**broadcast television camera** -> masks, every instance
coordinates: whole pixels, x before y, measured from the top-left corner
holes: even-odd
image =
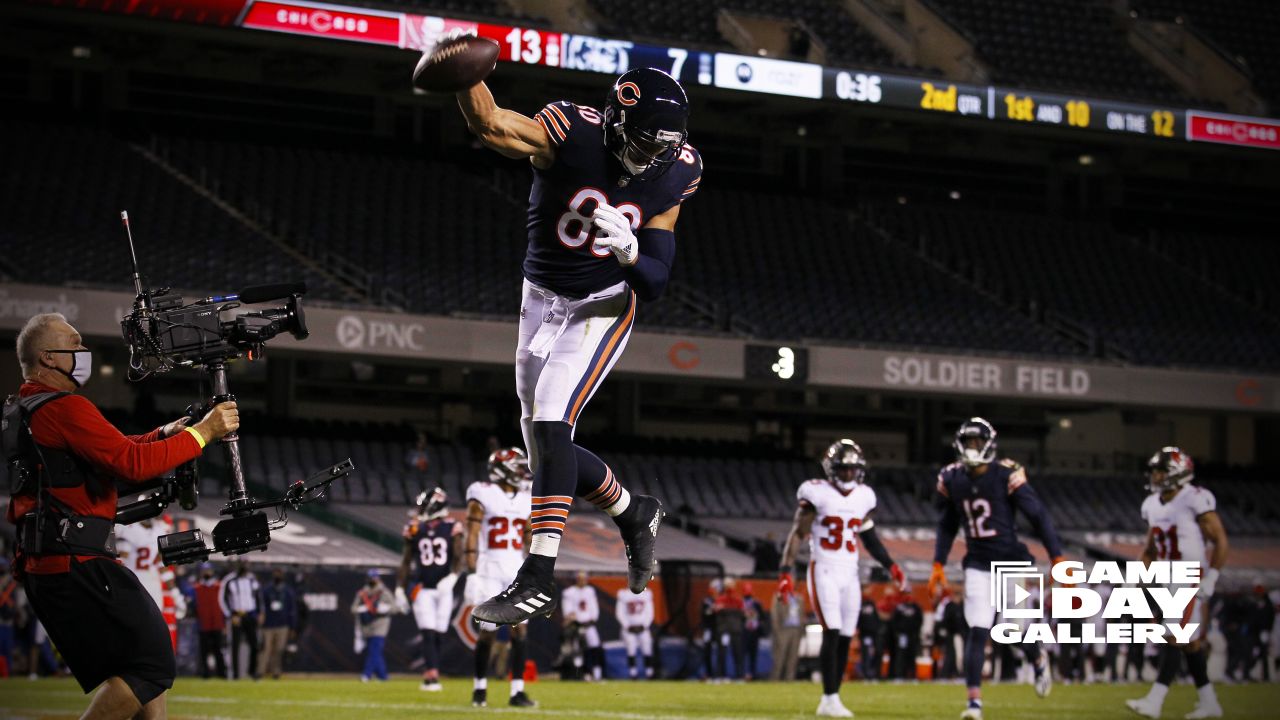
[[[130,349],[129,380],[140,381],[155,373],[186,367],[208,375],[213,391],[208,403],[189,406],[186,414],[196,421],[214,405],[235,400],[227,385],[226,362],[238,358],[259,359],[268,341],[284,331],[303,341],[309,335],[300,298],[307,291],[304,283],[286,283],[249,287],[236,294],[210,296],[187,304],[168,287],[154,291],[142,287],[127,212],[120,213],[129,240],[136,294],[133,311],[121,320],[122,334]],[[321,498],[334,480],[346,477],[355,469],[349,458],[290,486],[280,498],[262,501],[248,496],[240,457],[238,432],[221,438],[232,474],[229,501],[218,514],[228,516],[213,528],[213,552],[229,555],[267,549],[271,531],[287,524],[287,510]],[[198,503],[198,472],[195,460],[178,467],[156,492],[117,509],[116,522],[126,525],[160,515],[169,504],[178,501],[184,510],[194,510]],[[159,550],[165,565],[203,561],[211,554],[200,529],[166,535],[158,539]],[[242,305],[283,300],[285,306],[257,311],[236,312]],[[276,520],[269,520],[263,511],[267,508],[277,508]]]

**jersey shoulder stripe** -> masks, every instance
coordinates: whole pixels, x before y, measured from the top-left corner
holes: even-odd
[[[1008,494],[1011,494],[1028,483],[1025,469],[1022,465],[1011,459],[1006,458],[999,461],[1000,466],[1009,470],[1010,472],[1007,483]]]
[[[554,145],[559,145],[567,138],[570,127],[569,123],[563,112],[553,103],[546,106],[536,114],[534,118],[544,129]]]

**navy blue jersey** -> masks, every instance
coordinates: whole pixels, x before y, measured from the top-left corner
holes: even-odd
[[[462,529],[460,524],[448,517],[429,520],[413,520],[406,526],[403,535],[405,539],[413,548],[413,565],[409,580],[410,584],[419,584],[425,588],[434,588],[451,572],[456,560],[454,538],[462,534]]]
[[[528,247],[523,266],[524,275],[531,283],[569,297],[583,297],[624,281],[623,270],[609,250],[598,253],[591,249],[595,236],[590,218],[598,203],[604,202],[617,208],[630,219],[633,232],[644,226],[648,221],[692,196],[698,189],[703,165],[699,153],[686,143],[679,158],[659,177],[618,185],[624,174],[620,163],[605,146],[601,115],[596,109],[559,100],[546,106],[534,116],[546,131],[555,150],[555,160],[548,169],[535,168],[528,209]]]
[[[1048,515],[1035,492],[1027,482],[1025,468],[1011,459],[1002,459],[987,465],[986,472],[975,476],[963,463],[954,463],[942,469],[937,479],[937,492],[941,495],[942,511],[939,523],[935,562],[944,562],[959,526],[963,524],[967,546],[963,567],[989,571],[992,561],[1032,561],[1033,557],[1017,536],[1015,511],[1023,513],[1031,523],[1052,558],[1062,554],[1058,540]]]

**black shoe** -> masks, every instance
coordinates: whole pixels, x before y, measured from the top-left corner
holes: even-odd
[[[632,521],[628,525],[620,527],[628,561],[628,580],[630,590],[636,594],[642,593],[652,578],[656,565],[655,553],[657,536],[662,521],[666,514],[659,500],[650,496],[633,494],[630,501],[636,506]]]
[[[487,689],[474,689],[472,696],[472,705],[475,707],[487,707]]]
[[[520,691],[510,697],[509,701],[509,705],[515,707],[537,707],[538,703],[527,696],[527,695],[524,691]]]
[[[534,573],[523,570],[508,588],[496,596],[473,608],[472,615],[476,620],[503,625],[515,625],[537,616],[550,616],[558,605],[558,593],[553,579],[549,576],[544,580],[532,577]]]

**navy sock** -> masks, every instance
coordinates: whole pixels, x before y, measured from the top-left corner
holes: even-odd
[[[1163,651],[1163,656],[1161,657],[1156,682],[1167,686],[1172,685],[1181,666],[1182,652],[1180,648],[1170,645],[1166,645]]]
[[[985,659],[985,653],[987,641],[990,636],[990,628],[971,627],[965,644],[965,669],[966,685],[970,688],[980,687],[983,673],[983,666]]]
[[[1186,659],[1189,672],[1197,688],[1202,687],[1210,682],[1207,672],[1207,651],[1202,647],[1194,653],[1186,653]]]
[[[524,669],[526,662],[526,642],[525,638],[518,638],[513,635],[511,639],[510,648],[510,671],[513,680],[523,680]]]
[[[538,464],[533,480],[530,525],[532,537],[529,557],[544,556],[554,561],[572,505],[577,482],[577,458],[572,441],[572,427],[566,422],[539,421],[533,423],[533,437],[537,446]]]
[[[608,472],[607,466],[600,458],[590,451],[576,445],[572,445],[576,460],[576,470],[577,478],[574,496],[585,497],[598,489],[605,482]]]
[[[477,678],[483,678],[487,677],[491,646],[493,641],[490,639],[478,639],[476,643],[474,658],[474,666],[473,677]]]
[[[439,639],[439,633],[432,630],[423,630],[421,633],[421,653],[424,664],[424,669],[429,670],[434,670],[438,668],[439,664],[439,647],[438,643]]]
[[[1041,652],[1037,643],[1026,643],[1022,645],[1024,654],[1038,675],[1040,671],[1038,665],[1041,656]]]

